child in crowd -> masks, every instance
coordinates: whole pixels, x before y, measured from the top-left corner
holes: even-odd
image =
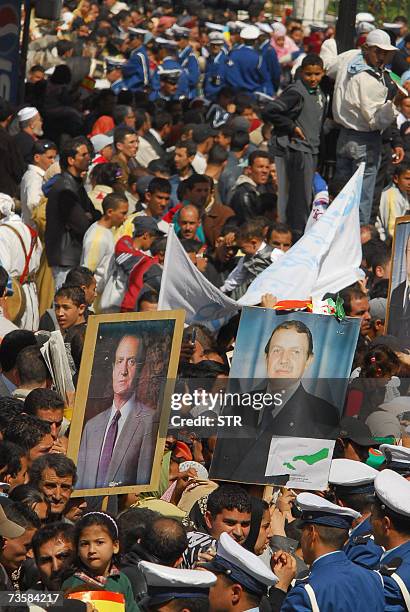
[[[267,229],[262,220],[256,219],[245,224],[237,231],[237,243],[244,255],[238,262],[236,266],[226,279],[220,290],[234,299],[238,299],[244,295],[248,287],[257,275],[283,255],[283,251],[277,248],[273,248],[266,243],[266,235]]]
[[[86,300],[84,292],[80,287],[76,286],[63,285],[55,294],[54,303],[54,309],[58,324],[63,336],[66,336],[69,330],[75,326],[80,325],[85,325],[86,321],[85,320]]]
[[[391,185],[383,191],[380,203],[379,216],[379,222],[381,238],[385,239],[393,236],[395,223],[396,218],[407,214],[410,207],[409,203],[410,189],[410,163],[407,161],[395,166],[392,185]]]
[[[137,612],[139,609],[134,599],[131,585],[126,575],[119,571],[116,565],[119,548],[119,539],[117,523],[111,516],[102,512],[91,512],[86,514],[77,522],[75,530],[75,541],[76,557],[75,564],[76,570],[73,576],[64,581],[62,589],[66,592],[84,585],[89,589],[104,590],[123,594],[125,599],[125,612]]]
[[[312,201],[312,184],[318,158],[321,131],[326,111],[326,98],[320,88],[320,84],[324,75],[323,61],[318,55],[308,54],[302,62],[298,79],[286,89],[272,104],[265,114],[275,128],[272,141],[278,178],[278,204],[280,220],[289,224],[299,237],[303,233],[309,214]]]
[[[125,220],[128,213],[128,202],[124,194],[107,194],[102,203],[103,214],[102,218],[91,225],[85,234],[83,241],[82,259],[81,263],[89,269],[95,274],[97,296],[101,294],[104,288],[110,268],[110,262],[113,255],[115,246],[114,237],[112,230],[120,227]]]

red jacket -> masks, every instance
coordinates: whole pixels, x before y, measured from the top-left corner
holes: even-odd
[[[144,274],[154,265],[158,263],[158,258],[149,256],[139,250],[134,248],[132,238],[128,236],[123,236],[117,243],[115,247],[115,258],[117,264],[128,277],[128,283],[121,306],[121,312],[135,312],[139,295],[144,284]]]

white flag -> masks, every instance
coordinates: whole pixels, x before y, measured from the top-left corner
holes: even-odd
[[[251,284],[246,293],[237,303],[244,305],[258,305],[263,294],[270,293],[280,300],[306,300],[312,298],[320,298],[327,292],[336,292],[364,277],[363,272],[359,269],[362,257],[360,234],[359,207],[363,180],[364,164],[361,165],[357,171],[326,211],[306,232],[299,241],[276,262],[260,273]]]
[[[234,301],[226,296],[207,279],[203,275],[192,262],[180,243],[175,233],[173,226],[171,225],[168,234],[164,265],[160,291],[158,310],[184,309],[186,313],[186,323],[200,323],[212,328],[217,329],[237,312],[240,306]]]

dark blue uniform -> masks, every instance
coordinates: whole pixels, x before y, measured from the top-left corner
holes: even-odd
[[[310,585],[316,599],[318,607],[321,612],[384,612],[384,600],[382,577],[377,573],[359,566],[349,561],[344,552],[336,551],[318,558],[312,565],[310,573],[305,579],[298,581],[287,595],[281,607],[281,612],[312,612],[312,606],[306,586]]]
[[[122,69],[123,77],[123,89],[127,89],[130,91],[142,91],[147,88],[150,82],[149,60],[145,46],[141,46],[140,48],[136,49],[132,52],[128,61]]]
[[[193,51],[191,46],[187,46],[186,48],[179,52],[178,57],[180,65],[182,69],[186,76],[188,83],[188,93],[187,98],[192,99],[197,96],[197,89],[200,76],[200,70],[198,60],[196,56]]]
[[[179,70],[181,73],[178,82],[178,86],[176,94],[172,98],[173,100],[177,100],[188,97],[189,91],[189,85],[187,76],[185,72],[181,71],[181,65],[173,56],[167,56],[157,68],[152,76],[151,83],[152,92],[149,97],[152,102],[159,98],[160,86],[160,80],[159,75],[162,67],[163,70]]]
[[[215,99],[218,93],[225,83],[225,77],[227,54],[225,48],[222,48],[216,56],[209,56],[206,65],[204,79],[204,91],[205,97],[211,100]]]
[[[372,530],[369,517],[353,529],[346,544],[343,549],[349,560],[368,569],[377,569],[379,566],[381,557],[384,551],[382,547],[377,545],[372,534]]]
[[[262,92],[270,96],[272,96],[278,90],[280,82],[281,70],[275,49],[270,45],[270,40],[266,40],[260,45],[259,50],[262,57],[262,61],[261,70],[263,74],[264,82]]]
[[[409,541],[389,551],[382,557],[380,571],[384,582],[385,608],[385,612],[405,612],[407,609],[399,586],[395,580],[396,574],[403,581],[408,591],[410,590],[410,541]]]
[[[225,74],[226,84],[232,87],[236,90],[241,90],[251,94],[263,90],[264,80],[262,70],[262,56],[251,46],[240,44],[230,52],[226,64],[226,69]]]

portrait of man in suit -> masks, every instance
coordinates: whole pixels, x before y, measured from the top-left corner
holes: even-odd
[[[135,335],[124,335],[119,341],[115,351],[112,367],[112,405],[88,420],[82,433],[77,466],[79,477],[76,489],[89,489],[150,483],[151,474],[157,434],[159,417],[156,411],[139,401],[136,393],[139,375],[143,366],[143,339]]]
[[[297,320],[288,320],[275,327],[264,349],[266,361],[267,382],[264,389],[258,392],[258,399],[261,392],[271,396],[278,394],[281,401],[266,403],[260,412],[247,406],[233,412],[241,415],[243,428],[240,441],[229,439],[222,440],[215,450],[214,459],[218,465],[217,474],[211,470],[211,477],[247,482],[272,482],[272,478],[265,478],[265,473],[271,440],[275,436],[331,439],[337,436],[340,417],[338,409],[329,402],[306,391],[301,379],[315,358],[312,333],[307,325]]]
[[[388,334],[392,334],[401,340],[406,346],[410,346],[410,235],[406,242],[406,277],[398,286],[394,288],[391,294],[389,311],[388,326]]]

